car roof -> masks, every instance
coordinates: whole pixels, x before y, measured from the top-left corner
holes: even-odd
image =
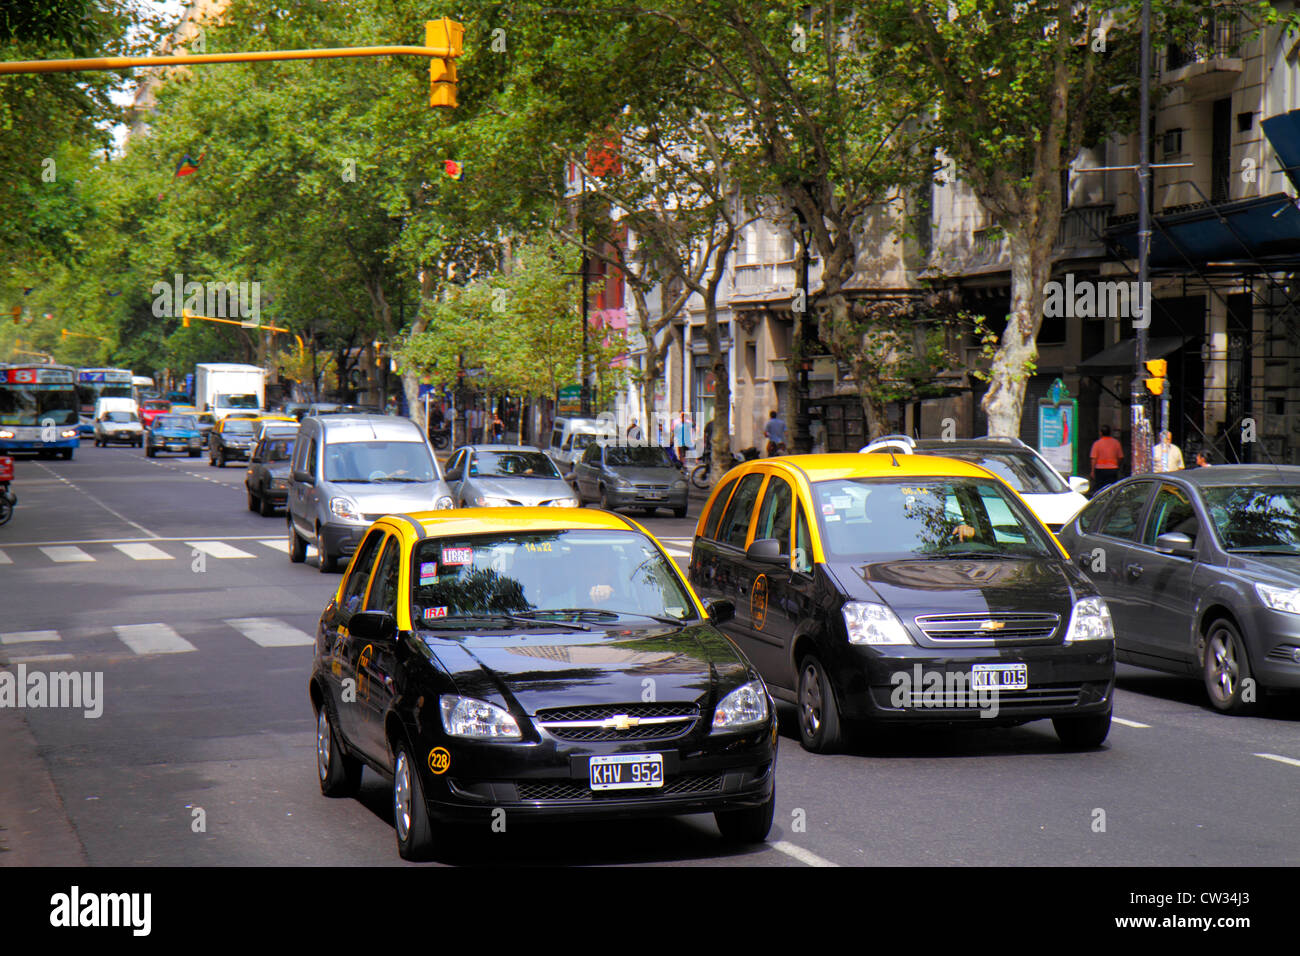
[[[948,449],[989,453],[997,452],[1024,455],[1033,454],[1033,449],[1024,445],[1002,441],[979,439],[917,439],[916,449],[932,455],[936,450]]]
[[[419,441],[425,439],[419,427],[409,419],[380,415],[346,414],[344,415],[308,416],[316,421],[327,441],[355,441],[378,440]]]
[[[791,472],[801,472],[812,482],[842,478],[875,477],[914,477],[918,476],[986,478],[990,476],[986,470],[968,462],[928,454],[920,455],[877,453],[838,453],[832,454],[783,456],[778,458],[756,459],[738,466],[736,471],[752,471],[762,465],[774,465]]]
[[[383,520],[405,525],[404,517],[412,519],[424,529],[423,538],[473,533],[518,532],[597,529],[642,531],[634,522],[613,513],[590,509],[560,509],[549,507],[505,507],[501,508],[479,508],[416,512],[400,516],[390,516]]]
[[[533,446],[523,445],[483,443],[459,446],[456,450],[458,452],[465,449],[476,451],[507,452],[522,452],[544,454],[539,449]]]
[[[1214,485],[1249,485],[1256,486],[1286,484],[1300,484],[1300,466],[1245,464],[1241,465],[1217,465],[1149,475],[1137,475],[1133,477],[1177,478],[1199,487]]]

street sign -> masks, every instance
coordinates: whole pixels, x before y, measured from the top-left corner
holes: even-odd
[[[581,413],[581,387],[577,385],[570,385],[559,389],[558,393],[557,412],[564,415],[576,415]]]
[[[436,396],[436,386],[432,384],[427,384],[421,383],[419,386],[419,391],[418,396],[422,399],[428,396]]]

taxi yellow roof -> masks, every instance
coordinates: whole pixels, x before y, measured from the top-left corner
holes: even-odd
[[[432,536],[519,531],[545,531],[579,529],[623,529],[636,528],[619,516],[601,511],[575,508],[531,507],[507,507],[503,508],[473,508],[415,512],[410,514],[424,529],[426,535]]]
[[[898,454],[893,456],[887,453],[842,453],[840,454],[796,455],[764,460],[771,464],[787,463],[802,470],[812,482],[838,478],[943,476],[966,477],[987,477],[989,473],[975,464],[933,455]]]

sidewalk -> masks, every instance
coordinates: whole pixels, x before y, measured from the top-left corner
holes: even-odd
[[[18,709],[0,708],[0,800],[0,866],[86,866],[88,862],[84,850],[40,754],[37,743]]]

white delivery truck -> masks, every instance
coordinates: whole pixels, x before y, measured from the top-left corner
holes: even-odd
[[[222,420],[233,412],[261,412],[265,406],[265,370],[257,366],[229,363],[196,364],[195,387],[195,401],[200,413],[211,413],[216,421]]]

